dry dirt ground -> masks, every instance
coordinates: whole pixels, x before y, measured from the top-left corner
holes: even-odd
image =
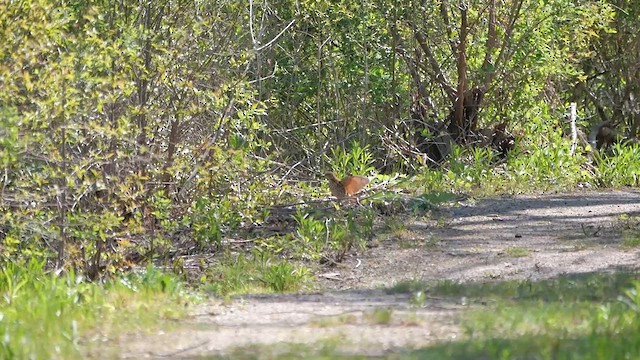
[[[160,332],[123,336],[117,344],[123,358],[232,358],[248,356],[266,358],[277,356],[285,344],[303,344],[305,349],[328,347],[342,354],[373,356],[395,354],[464,336],[464,332],[457,324],[455,316],[470,307],[464,299],[428,297],[418,306],[411,301],[415,294],[384,291],[405,280],[420,280],[426,283],[435,283],[446,279],[459,282],[476,282],[522,279],[538,280],[583,273],[636,269],[640,266],[638,247],[623,246],[625,228],[639,228],[632,217],[640,215],[640,192],[633,190],[499,197],[441,207],[432,215],[435,220],[406,222],[392,233],[381,235],[373,247],[318,275],[319,292],[308,294],[241,296],[226,304],[215,299],[195,309],[192,316]]]

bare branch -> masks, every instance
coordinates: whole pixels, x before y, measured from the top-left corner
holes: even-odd
[[[390,31],[397,45],[394,50],[400,55],[405,62],[407,66],[409,72],[416,86],[421,97],[429,97],[422,85],[423,82],[419,74],[415,63],[407,54],[406,48],[404,46],[404,42],[399,34],[395,25],[390,26]],[[416,59],[418,59],[422,56],[420,54],[416,54]]]
[[[447,38],[453,55],[457,52],[457,46],[453,39],[452,27],[448,11],[448,4],[447,0],[442,0],[440,8],[440,13],[443,21],[445,25],[445,29],[447,33]]]
[[[466,58],[466,39],[468,32],[468,22],[467,15],[468,5],[463,1],[460,2],[461,20],[461,24],[458,47],[457,62],[458,85],[457,90],[458,97],[455,106],[455,113],[454,120],[456,125],[455,127],[454,138],[456,138],[463,133],[465,119],[464,114],[464,101],[467,84],[466,73],[467,69]]]
[[[496,0],[490,0],[489,9],[489,14],[487,35],[487,39],[485,47],[485,58],[481,69],[485,72],[485,77],[483,86],[482,90],[485,91],[488,89],[495,75],[495,69],[493,61],[493,52],[496,46]]]
[[[434,81],[440,85],[447,95],[450,101],[455,102],[457,97],[456,89],[452,86],[450,82],[446,77],[442,69],[436,59],[433,53],[427,44],[425,36],[419,31],[413,23],[410,23],[415,38],[424,52],[426,56],[430,66],[433,72]]]
[[[503,40],[503,44],[495,64],[495,68],[499,68],[502,64],[507,62],[511,55],[510,51],[513,44],[512,37],[516,22],[520,18],[522,7],[524,0],[514,0],[509,17],[510,22],[505,31],[505,34]],[[531,27],[534,29],[537,27]]]
[[[257,48],[256,51],[258,51],[262,50],[267,47],[271,46],[277,39],[283,35],[285,31],[286,31],[295,23],[295,19],[292,19],[289,24],[276,35],[272,40],[265,44]]]

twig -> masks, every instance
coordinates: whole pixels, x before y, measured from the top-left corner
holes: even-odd
[[[359,259],[357,259],[357,263],[354,268],[355,269],[357,269],[361,264],[361,260]]]
[[[211,342],[211,340],[207,340],[202,342],[186,348],[177,351],[172,353],[164,354],[157,354],[157,356],[161,357],[172,358],[179,354],[198,348],[203,346]]]
[[[287,26],[270,41],[264,45],[256,49],[256,51],[259,51],[269,46],[273,43],[289,28],[295,23],[295,19],[293,19]]]

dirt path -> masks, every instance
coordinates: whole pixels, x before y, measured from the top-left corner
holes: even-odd
[[[190,358],[228,354],[235,349],[256,345],[305,344],[315,348],[327,346],[348,354],[375,355],[423,346],[461,336],[463,331],[456,326],[455,314],[467,307],[462,300],[427,298],[422,306],[411,306],[411,294],[393,294],[377,289],[390,287],[403,280],[439,281],[445,279],[460,281],[487,281],[517,279],[544,279],[568,274],[638,268],[640,251],[620,245],[625,221],[623,215],[640,216],[640,193],[630,190],[495,198],[437,210],[438,220],[424,222],[416,221],[397,231],[378,240],[378,245],[319,276],[322,292],[316,294],[296,295],[248,296],[237,299],[226,305],[214,301],[197,309],[193,317],[160,334],[154,334],[122,337],[120,345],[126,358]],[[283,346],[270,347],[277,354]]]

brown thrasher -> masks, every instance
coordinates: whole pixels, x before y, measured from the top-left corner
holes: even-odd
[[[333,172],[327,172],[325,175],[328,180],[330,190],[333,196],[339,199],[348,198],[352,197],[361,190],[369,183],[369,178],[362,176],[348,176],[341,180],[338,179]]]

